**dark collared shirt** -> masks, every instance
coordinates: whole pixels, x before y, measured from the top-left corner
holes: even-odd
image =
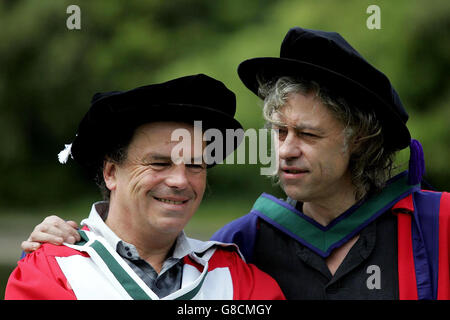
[[[334,274],[333,276],[326,265],[326,260],[311,250],[264,221],[260,220],[259,230],[255,245],[252,262],[264,271],[274,277],[283,291],[287,299],[315,299],[319,300],[360,299],[385,299],[389,300],[398,299],[397,240],[397,225],[396,216],[388,211],[361,231],[360,236]]]
[[[182,259],[171,257],[164,261],[163,266],[159,274],[155,270],[151,265],[140,257],[137,250],[134,245],[127,243],[124,241],[119,241],[117,245],[117,251],[124,259],[127,263],[136,273],[158,297],[162,298],[172,293],[181,288],[182,272],[183,264]]]

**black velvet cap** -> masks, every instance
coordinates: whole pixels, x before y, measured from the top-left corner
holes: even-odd
[[[146,123],[158,121],[171,121],[188,123],[193,125],[195,121],[202,121],[202,129],[216,128],[225,135],[225,129],[242,129],[241,125],[234,117],[236,110],[236,95],[221,82],[203,74],[196,74],[175,79],[162,83],[143,86],[127,91],[115,91],[95,94],[92,99],[91,106],[79,124],[77,135],[72,144],[71,151],[72,157],[92,174],[102,165],[105,155],[112,151],[123,141],[129,140],[137,127]],[[240,141],[235,141],[233,152],[238,145]],[[224,150],[224,158],[228,155]]]
[[[307,29],[296,27],[289,30],[281,44],[280,57],[265,57],[249,59],[241,63],[238,68],[238,73],[245,86],[258,96],[258,78],[267,83],[273,81],[283,76],[292,76],[314,81],[343,97],[355,107],[363,109],[370,108],[374,110],[382,123],[385,140],[385,148],[392,150],[399,150],[409,146],[411,138],[406,123],[409,117],[397,93],[386,76],[370,64],[338,33]]]

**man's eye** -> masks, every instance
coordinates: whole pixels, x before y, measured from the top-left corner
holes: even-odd
[[[201,169],[205,168],[205,165],[203,164],[187,164],[186,167],[193,168],[197,168]]]
[[[160,167],[160,168],[169,166],[171,164],[167,163],[161,162],[157,162],[155,163],[151,163],[148,165],[155,167]]]
[[[194,170],[201,170],[205,169],[205,165],[203,164],[187,164],[186,167],[187,167]]]
[[[309,137],[317,137],[317,135],[307,132],[302,132],[300,133],[302,136]]]
[[[286,136],[287,138],[288,130],[284,129],[283,129],[278,129],[278,136],[280,140],[285,140]]]

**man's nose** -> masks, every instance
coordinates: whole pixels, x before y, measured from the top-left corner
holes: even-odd
[[[286,160],[300,157],[302,153],[301,148],[301,142],[295,134],[296,133],[289,131],[284,141],[280,141],[279,144],[279,155],[280,159]]]
[[[183,164],[174,165],[166,179],[166,183],[169,187],[181,189],[185,189],[188,185],[188,181],[187,172],[185,164],[181,163]]]

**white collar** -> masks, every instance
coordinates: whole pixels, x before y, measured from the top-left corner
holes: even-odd
[[[110,246],[116,250],[118,243],[122,241],[104,222],[108,214],[109,203],[105,201],[100,201],[93,204],[88,218],[81,221],[81,225],[86,225],[90,231],[104,238]],[[200,253],[204,252],[218,242],[208,241],[204,241],[188,238],[183,231],[177,236],[175,247],[172,256],[173,258],[180,259],[193,252]]]

